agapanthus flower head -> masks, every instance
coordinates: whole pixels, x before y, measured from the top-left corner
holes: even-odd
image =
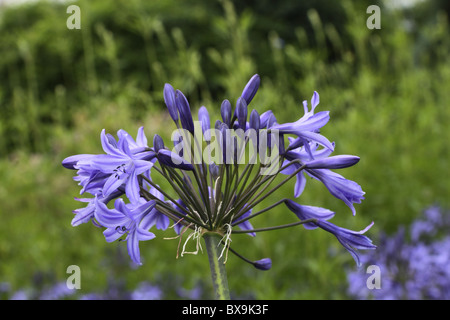
[[[332,170],[353,166],[361,159],[357,156],[347,155],[331,155],[336,146],[320,133],[320,129],[330,120],[329,111],[317,111],[320,96],[315,91],[311,100],[311,109],[305,100],[297,122],[280,123],[272,110],[262,112],[251,105],[260,85],[260,76],[255,74],[245,86],[240,97],[233,101],[236,105],[234,112],[230,100],[224,99],[220,107],[221,119],[211,119],[207,106],[201,106],[198,110],[198,121],[194,121],[190,104],[183,92],[165,83],[163,94],[165,104],[176,127],[169,142],[156,133],[153,139],[153,146],[149,146],[143,127],[139,128],[136,140],[123,130],[117,131],[117,138],[103,130],[100,136],[104,154],[82,154],[68,157],[61,162],[65,168],[77,170],[76,180],[82,188],[80,193],[88,193],[92,196],[77,200],[87,203],[86,207],[74,210],[75,216],[72,222],[74,226],[91,221],[96,225],[105,228],[104,235],[108,242],[120,239],[127,242],[128,252],[133,262],[141,263],[139,242],[153,239],[152,227],[162,230],[173,229],[180,240],[185,239],[184,245],[178,245],[180,255],[201,252],[201,238],[213,234],[220,237],[221,257],[228,257],[228,250],[260,270],[269,270],[273,264],[269,257],[254,261],[241,256],[230,242],[241,233],[255,237],[258,232],[302,225],[307,229],[319,228],[332,233],[359,263],[356,249],[371,249],[375,247],[363,233],[368,229],[358,232],[339,227],[328,222],[336,214],[327,209],[298,203],[286,198],[268,204],[269,197],[295,176],[294,196],[298,198],[306,186],[305,174],[323,183],[332,195],[341,200],[355,213],[354,203],[361,203],[364,193],[357,183],[346,179]],[[285,225],[254,228],[250,220],[283,203],[300,219]],[[196,250],[192,252],[187,249],[189,241],[195,242]],[[273,185],[275,178],[281,175],[287,175],[280,183]]]

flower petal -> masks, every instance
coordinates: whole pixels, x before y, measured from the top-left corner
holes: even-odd
[[[334,172],[327,169],[307,169],[306,172],[316,179],[322,182],[327,188],[331,194],[337,198],[342,200],[352,211],[353,215],[357,214],[356,213],[353,203],[360,203],[364,199],[363,195],[365,194],[360,185],[353,181],[345,179],[344,177]]]
[[[130,159],[121,155],[111,155],[101,154],[84,160],[82,160],[78,163],[81,165],[89,165],[92,169],[96,169],[102,172],[107,173],[113,173],[116,168],[130,161]]]
[[[329,210],[324,208],[311,206],[301,205],[291,200],[285,200],[285,204],[301,221],[311,219],[326,220],[330,219],[334,217],[335,213]],[[316,223],[307,223],[302,225],[307,229],[314,229],[318,227]]]
[[[254,267],[260,270],[264,270],[265,271],[271,269],[272,263],[271,259],[269,258],[264,258],[260,260],[258,260],[253,262]]]
[[[120,238],[123,234],[123,233],[118,232],[117,233],[116,228],[108,228],[104,230],[103,235],[105,236],[105,240],[110,243],[111,242],[113,242]]]
[[[127,180],[123,179],[128,177],[128,174],[122,174],[123,177],[116,176],[115,174],[112,174],[106,181],[103,187],[103,194],[104,196],[108,196],[118,189],[121,185],[123,185],[126,181]]]
[[[105,129],[103,129],[101,133],[101,141],[102,147],[105,153],[112,155],[123,156],[122,152],[117,148],[117,145],[115,145],[115,140],[109,135],[107,136],[105,132]],[[112,138],[107,138],[110,137]]]
[[[130,200],[132,204],[137,204],[139,203],[140,195],[140,189],[138,179],[136,172],[136,170],[134,170],[129,177],[126,182],[125,191],[126,194],[128,199]]]
[[[178,119],[178,110],[176,104],[175,95],[175,91],[173,87],[170,84],[166,83],[164,87],[164,93],[163,91],[164,99],[165,103],[168,109],[170,115],[174,122],[177,123]]]
[[[128,253],[132,261],[139,265],[142,265],[140,258],[139,242],[138,235],[136,230],[134,230],[134,231],[128,234],[127,241],[127,245]]]
[[[144,131],[144,127],[142,125],[138,130],[137,138],[136,139],[136,144],[140,147],[148,147],[148,143],[147,138],[145,135]]]
[[[315,91],[314,90],[313,96],[311,100],[312,109],[311,112],[314,112],[314,110],[319,103],[320,99],[319,101],[319,94]]]
[[[192,170],[194,169],[193,165],[186,160],[175,153],[165,149],[160,149],[157,155],[158,160],[163,164],[171,167],[186,170]]]
[[[260,78],[258,74],[255,74],[248,82],[242,92],[241,97],[245,100],[247,105],[251,102],[256,93],[259,88],[260,84]]]
[[[300,137],[306,138],[306,139],[314,141],[327,148],[333,151],[334,150],[334,146],[333,145],[327,138],[320,134],[313,132],[305,131],[301,131],[299,132],[295,132],[295,134],[296,134]]]
[[[94,214],[95,218],[98,222],[101,225],[108,228],[115,228],[119,226],[125,225],[129,220],[124,214],[115,209],[108,209],[106,205],[96,199],[95,204],[96,208]]]
[[[374,249],[377,247],[372,244],[372,240],[362,234],[372,227],[373,222],[368,226],[364,229],[360,231],[354,231],[337,226],[327,221],[318,221],[317,224],[320,228],[333,234],[344,247],[351,254],[355,261],[358,267],[360,267],[361,263],[358,255],[355,249]]]
[[[151,240],[155,238],[155,234],[144,229],[138,227],[136,230],[137,234],[137,237],[139,241],[146,241]]]
[[[325,158],[308,161],[306,164],[308,169],[337,169],[349,167],[359,162],[360,158],[356,156],[348,155],[336,155],[338,156],[333,156]]]
[[[294,191],[294,197],[298,198],[303,192],[305,188],[306,184],[306,179],[303,172],[299,172],[298,174],[297,172],[296,178],[297,178]]]
[[[80,154],[78,155],[70,156],[66,158],[62,161],[62,165],[66,168],[75,170],[76,169],[75,167],[79,160],[86,160],[96,155],[88,154]]]

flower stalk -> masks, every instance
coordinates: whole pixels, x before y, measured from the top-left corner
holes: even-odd
[[[221,243],[222,238],[219,233],[207,232],[202,235],[203,236],[206,246],[211,273],[212,281],[215,293],[215,298],[218,300],[230,300],[230,295],[228,286],[227,275],[223,256],[220,256],[219,250],[218,250]]]

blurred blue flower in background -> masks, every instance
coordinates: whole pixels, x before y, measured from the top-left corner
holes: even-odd
[[[448,232],[450,225],[450,212],[435,205],[426,209],[423,216],[412,223],[407,230],[403,225],[394,235],[381,234],[379,242],[378,250],[368,252],[361,256],[362,265],[378,265],[380,272],[381,284],[379,289],[368,289],[367,284],[369,274],[365,273],[364,268],[348,273],[348,294],[358,299],[382,299],[386,300],[399,299],[417,300],[422,299],[450,299],[450,236]]]
[[[156,281],[153,283],[146,281],[139,282],[133,290],[127,290],[123,279],[116,280],[109,279],[105,290],[97,292],[85,292],[81,294],[79,290],[69,289],[65,282],[59,282],[51,284],[47,284],[40,289],[38,285],[31,288],[25,288],[14,291],[11,288],[10,284],[5,282],[0,283],[0,296],[2,299],[15,300],[159,300],[168,298],[171,299],[180,299],[197,300],[202,298],[204,293],[202,285],[198,284],[190,289],[186,289],[177,282],[168,284],[168,281]]]

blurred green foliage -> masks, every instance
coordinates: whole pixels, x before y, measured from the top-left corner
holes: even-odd
[[[354,154],[361,157],[360,164],[342,173],[361,184],[366,195],[355,216],[316,181],[310,181],[299,202],[325,207],[338,212],[333,222],[349,229],[362,229],[373,220],[375,225],[368,234],[375,239],[378,231],[395,231],[398,225],[412,221],[426,206],[436,203],[449,208],[449,123],[450,79],[448,7],[445,1],[426,1],[413,8],[393,10],[376,1],[239,1],[158,1],[122,0],[113,2],[81,0],[75,3],[81,8],[81,30],[69,30],[66,26],[68,4],[45,2],[0,8],[0,218],[0,282],[8,282],[16,289],[29,286],[38,274],[50,274],[53,280],[65,280],[67,265],[78,264],[82,271],[82,290],[89,292],[106,285],[108,278],[121,277],[132,289],[139,281],[167,277],[182,277],[188,289],[199,281],[210,282],[206,254],[175,259],[178,240],[162,240],[173,234],[157,232],[157,239],[141,244],[144,266],[134,270],[116,258],[125,254],[123,243],[106,244],[100,230],[90,224],[71,228],[71,211],[82,205],[72,199],[80,192],[70,173],[59,165],[64,157],[80,153],[101,153],[99,135],[102,128],[113,133],[121,127],[134,135],[142,124],[150,140],[156,132],[168,140],[173,129],[164,105],[162,91],[165,81],[184,91],[195,113],[201,105],[207,106],[213,117],[218,115],[221,101],[226,98],[235,101],[248,79],[256,72],[261,76],[261,88],[251,105],[261,113],[272,108],[280,123],[298,119],[304,111],[300,101],[310,99],[315,89],[321,97],[320,110],[331,110],[331,121],[323,130],[324,135],[336,143],[336,154]],[[231,256],[227,264],[230,286],[235,295],[262,299],[345,298],[345,268],[356,268],[350,256],[329,234],[298,228],[260,234],[254,239],[236,234],[232,246],[251,259],[273,258],[273,270],[261,272]],[[254,220],[255,227],[292,222],[295,217],[281,207]],[[381,6],[381,30],[368,30],[366,9],[371,3]],[[293,196],[292,185],[282,189],[271,198]]]

